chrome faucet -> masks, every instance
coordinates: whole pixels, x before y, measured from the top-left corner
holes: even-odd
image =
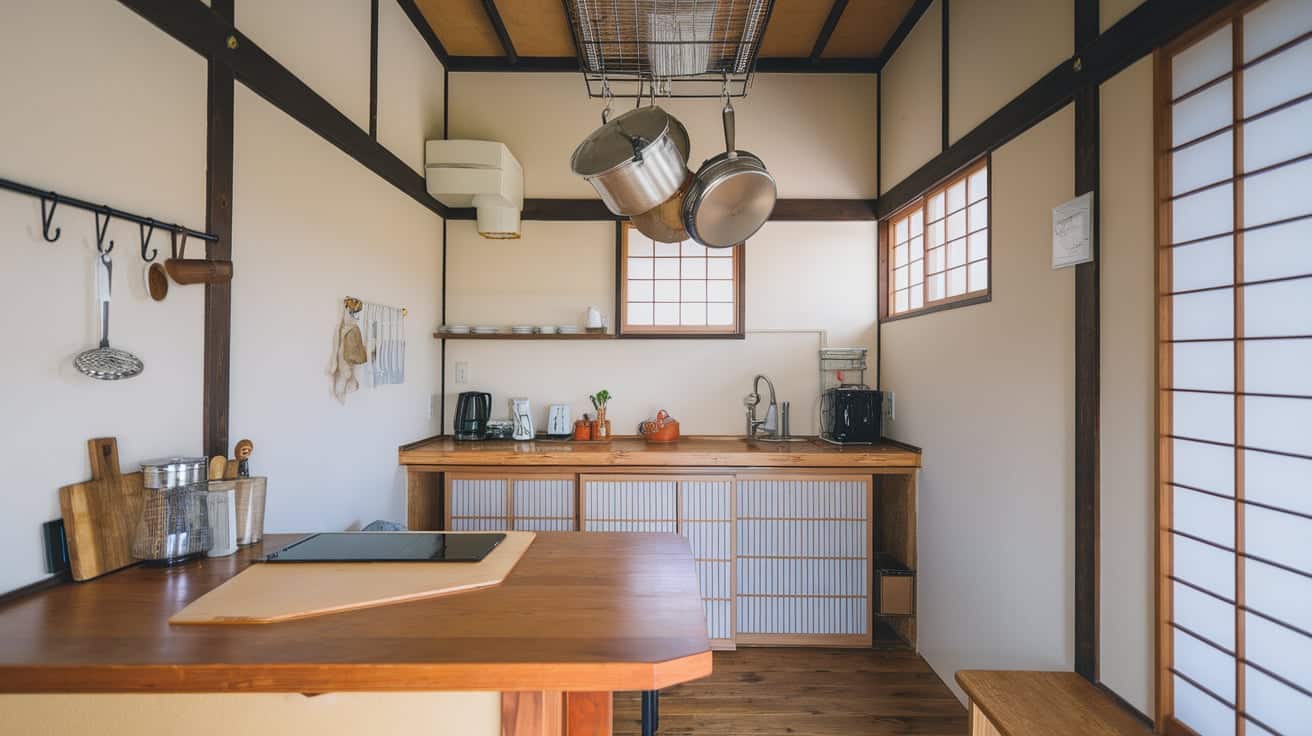
[[[746,408],[746,435],[749,440],[757,437],[758,433],[776,437],[779,431],[778,414],[775,389],[771,381],[766,376],[758,374],[753,381],[753,392],[744,398],[744,404]],[[760,382],[764,380],[769,390],[769,401],[764,419],[756,419],[756,408],[761,402],[761,397],[759,391]]]

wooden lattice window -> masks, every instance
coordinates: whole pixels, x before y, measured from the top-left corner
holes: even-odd
[[[990,298],[990,183],[987,156],[902,209],[883,223],[881,232],[884,296],[880,315],[887,320],[949,307],[977,303]]]
[[[627,224],[623,229],[619,251],[619,335],[626,336],[709,337],[739,337],[743,336],[743,245],[722,249],[708,248],[690,240],[678,243],[655,242]]]
[[[1312,720],[1312,196],[1312,3],[1300,0],[1237,3],[1156,54],[1158,358],[1157,710],[1161,732],[1235,736],[1308,733]]]

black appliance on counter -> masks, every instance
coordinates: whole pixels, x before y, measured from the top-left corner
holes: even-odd
[[[453,428],[455,440],[482,440],[486,438],[488,432],[487,427],[490,416],[492,398],[490,393],[482,392],[463,392],[458,395]]]
[[[873,444],[879,442],[882,435],[882,392],[862,386],[842,386],[825,390],[821,403],[821,438],[839,444]]]

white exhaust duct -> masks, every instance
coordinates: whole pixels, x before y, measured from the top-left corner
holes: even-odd
[[[469,140],[433,140],[426,143],[426,179],[428,193],[448,207],[477,208],[477,230],[484,238],[511,239],[520,237],[521,212],[523,204],[523,174],[521,165],[507,147],[500,142]]]

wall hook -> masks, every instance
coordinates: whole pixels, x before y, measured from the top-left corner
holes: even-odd
[[[49,200],[45,197],[41,198],[43,230],[43,238],[48,242],[54,242],[59,239],[62,229],[58,227],[54,229],[53,237],[51,234],[51,227],[55,210],[58,203],[57,195],[53,192],[49,192]],[[49,202],[49,206],[47,210],[47,202]]]
[[[114,240],[108,240],[108,248],[104,245],[108,227],[111,219],[109,206],[103,206],[102,210],[94,212],[96,222],[97,244],[97,249],[102,257],[107,256],[111,253],[114,247]],[[102,211],[104,215],[103,226],[101,219]]]
[[[147,248],[152,236],[155,226],[155,222],[152,218],[148,218],[149,230],[145,224],[139,224],[139,228],[141,235],[141,257],[146,263],[150,263],[154,261],[157,255],[157,249],[151,249],[149,255],[147,255]]]

